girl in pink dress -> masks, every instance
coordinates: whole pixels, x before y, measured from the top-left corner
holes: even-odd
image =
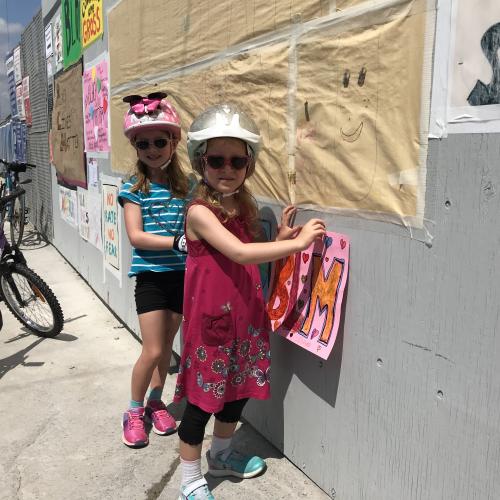
[[[243,182],[252,175],[260,144],[260,135],[255,123],[235,106],[223,104],[209,108],[195,119],[188,134],[188,151],[192,166],[202,177],[197,194],[189,206],[186,217],[186,231],[188,254],[185,276],[183,334],[184,344],[174,400],[178,402],[186,396],[187,405],[179,427],[180,451],[183,476],[179,500],[214,499],[201,472],[201,451],[206,425],[211,415],[215,415],[214,434],[207,460],[210,474],[216,476],[254,477],[265,469],[265,463],[260,457],[243,455],[231,447],[231,440],[244,406],[249,398],[266,399],[270,396],[269,382],[270,378],[269,321],[265,308],[259,271],[257,264],[282,258],[307,248],[317,238],[321,238],[326,231],[322,220],[312,219],[302,227],[288,227],[295,208],[287,207],[281,221],[285,223],[274,242],[254,242],[259,234],[256,203]]]

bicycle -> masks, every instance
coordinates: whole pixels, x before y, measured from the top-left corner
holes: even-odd
[[[42,337],[55,337],[61,332],[64,321],[63,313],[58,300],[50,288],[40,276],[27,266],[26,259],[17,245],[8,242],[3,229],[4,225],[3,217],[0,221],[0,300],[4,301],[7,307],[18,320],[31,331]],[[2,212],[8,204],[14,201],[25,193],[24,189],[18,187],[16,191],[0,198],[0,212]]]
[[[24,232],[28,211],[26,207],[25,195],[15,198],[13,202],[7,204],[1,212],[1,219],[9,221],[11,243],[20,246]],[[13,192],[21,185],[31,183],[32,179],[27,179],[23,181],[19,181],[19,173],[26,172],[27,168],[36,168],[36,165],[24,162],[10,162],[4,159],[0,159],[0,163],[5,164],[5,180],[0,190],[0,197]]]

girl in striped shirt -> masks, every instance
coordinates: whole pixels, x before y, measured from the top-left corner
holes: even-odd
[[[127,446],[135,448],[146,446],[149,440],[143,420],[150,419],[154,433],[162,435],[170,434],[176,431],[176,420],[170,415],[161,399],[166,376],[169,369],[173,340],[181,322],[186,251],[184,232],[184,212],[190,189],[190,181],[181,169],[176,153],[176,148],[181,136],[180,119],[175,109],[162,92],[157,92],[146,97],[135,95],[123,98],[130,106],[124,118],[124,132],[137,152],[136,172],[123,186],[119,195],[119,202],[123,206],[127,234],[133,249],[129,276],[136,276],[135,299],[142,340],[142,351],[133,368],[131,386],[131,401],[128,409],[123,416],[123,441]],[[149,385],[150,389],[146,404],[143,403]]]

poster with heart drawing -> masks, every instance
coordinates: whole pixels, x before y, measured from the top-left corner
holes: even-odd
[[[350,239],[345,235],[328,231],[322,241],[314,243],[306,250],[276,262],[274,266],[267,308],[273,331],[323,359],[327,359],[334,345],[340,324],[343,298],[348,275]]]

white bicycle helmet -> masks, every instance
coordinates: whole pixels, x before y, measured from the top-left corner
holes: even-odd
[[[201,161],[201,157],[205,154],[207,147],[207,143],[209,139],[220,137],[231,137],[243,140],[247,146],[247,152],[252,158],[247,173],[247,178],[253,174],[257,157],[260,150],[261,138],[259,131],[254,121],[234,104],[218,104],[207,109],[198,116],[193,122],[187,135],[187,147],[190,161],[193,169],[203,176],[203,167]]]

